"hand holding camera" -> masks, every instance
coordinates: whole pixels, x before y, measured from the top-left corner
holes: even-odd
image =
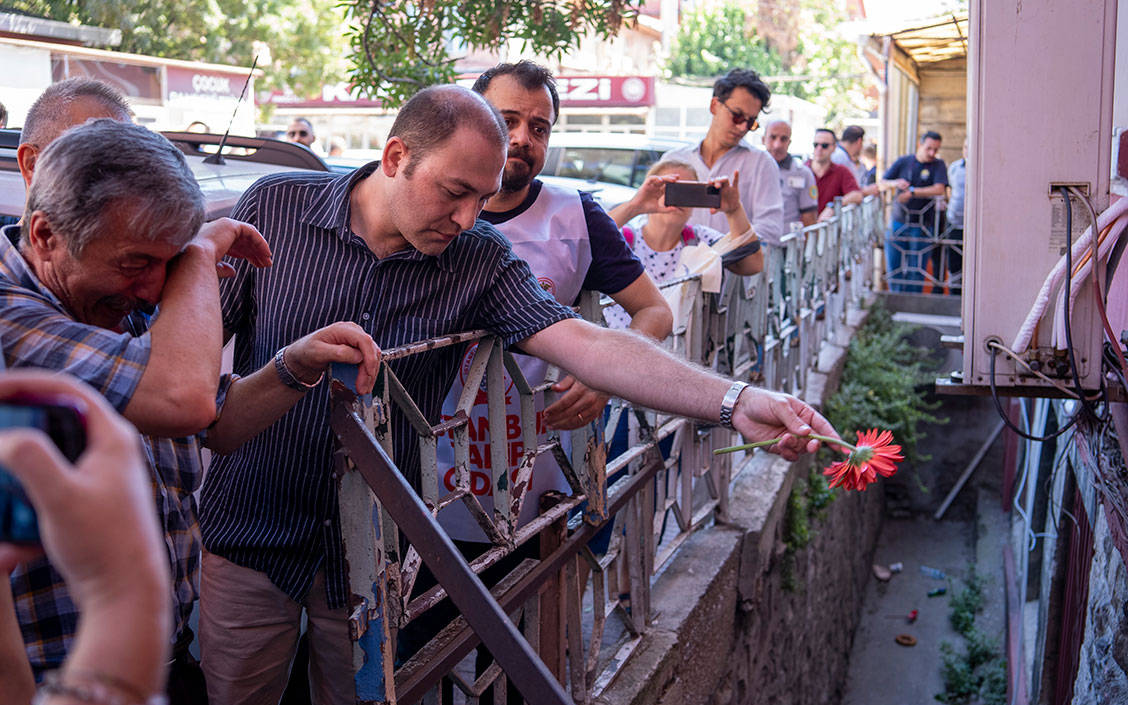
[[[171,576],[155,514],[152,490],[136,430],[110,407],[96,391],[68,376],[49,372],[16,371],[0,373],[0,400],[50,398],[55,405],[80,410],[87,443],[72,465],[43,429],[25,427],[0,429],[0,463],[21,483],[37,515],[42,548],[65,579],[69,592],[82,613],[77,639],[64,668],[64,679],[70,671],[88,673],[127,685],[143,695],[160,691],[171,629]],[[9,571],[17,563],[36,556],[38,547],[0,543],[0,570]]]

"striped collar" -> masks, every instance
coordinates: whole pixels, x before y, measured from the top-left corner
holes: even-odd
[[[342,175],[332,180],[327,188],[320,189],[300,217],[300,221],[333,232],[342,240],[348,242],[352,238],[349,226],[351,213],[350,208],[350,193],[357,183],[372,174],[380,164],[377,160],[369,163],[350,173]]]

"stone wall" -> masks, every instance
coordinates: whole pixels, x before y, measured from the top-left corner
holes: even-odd
[[[807,477],[810,461],[793,464],[761,453],[746,463],[733,485],[729,520],[700,531],[688,540],[654,584],[653,603],[657,615],[645,638],[597,702],[609,705],[741,705],[757,703],[817,705],[838,703],[845,683],[849,656],[883,513],[883,494],[879,485],[864,493],[838,492],[822,520],[811,523],[813,538],[807,547],[789,555],[783,540],[787,500],[797,480]],[[849,333],[863,321],[857,312],[834,345],[827,346],[808,385],[808,400],[818,405],[837,386]]]
[[[1122,705],[1128,702],[1128,573],[1121,555],[1113,543],[1104,512],[1102,507],[1094,532],[1094,557],[1091,565],[1085,635],[1081,646],[1078,671],[1074,685],[1074,702],[1098,705]]]

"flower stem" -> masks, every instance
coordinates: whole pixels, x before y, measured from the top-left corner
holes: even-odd
[[[757,448],[773,445],[781,441],[782,437],[762,441],[727,447],[714,450],[714,454],[725,454],[745,450],[751,450]],[[818,440],[829,445],[838,446],[853,451],[857,450],[855,446],[840,439],[814,433],[809,433],[803,438]]]

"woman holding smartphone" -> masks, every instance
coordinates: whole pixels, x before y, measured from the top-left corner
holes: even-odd
[[[672,183],[697,182],[698,176],[692,166],[683,162],[668,160],[659,162],[651,167],[644,182],[631,200],[610,210],[609,214],[622,229],[627,242],[655,282],[659,284],[684,275],[678,264],[682,251],[686,245],[712,245],[726,235],[708,226],[688,224],[693,207],[667,204],[666,185]],[[720,206],[710,211],[724,213],[729,223],[729,234],[734,238],[748,238],[747,242],[722,257],[722,261],[729,271],[744,276],[756,274],[764,268],[764,254],[741,202],[738,189],[739,173],[734,171],[731,182],[723,176],[708,183],[720,191]],[[605,310],[604,315],[609,328],[625,328],[631,320],[620,307],[614,306]]]

